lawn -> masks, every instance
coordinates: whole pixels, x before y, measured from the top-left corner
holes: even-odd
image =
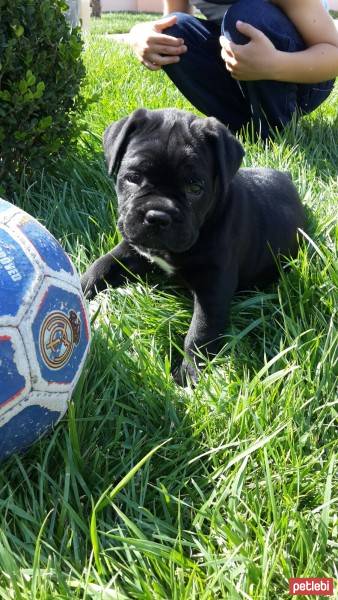
[[[194,392],[177,387],[170,376],[170,366],[178,354],[190,320],[192,303],[165,276],[159,285],[140,283],[104,293],[89,308],[94,317],[91,355],[64,420],[23,457],[15,456],[0,467],[0,598],[18,600],[90,599],[97,600],[141,600],[288,599],[288,578],[337,576],[338,552],[337,421],[337,231],[335,227],[337,192],[338,89],[320,109],[268,144],[242,139],[246,149],[245,166],[269,166],[290,171],[306,206],[309,222],[299,255],[277,284],[266,290],[242,294],[234,300],[223,351],[207,368]],[[84,92],[96,98],[83,118],[84,131],[76,153],[54,166],[53,174],[43,174],[14,200],[36,216],[59,238],[80,271],[117,242],[115,194],[104,163],[100,138],[106,125],[139,107],[160,108],[172,106],[194,110],[160,71],[154,74],[140,67],[128,48],[101,35],[91,35],[86,39],[85,57],[88,73]]]
[[[108,34],[125,33],[129,31],[133,25],[139,22],[151,21],[162,16],[160,14],[150,13],[115,12],[117,13],[103,13],[100,19],[92,18],[90,24],[90,33],[94,35],[99,34]]]

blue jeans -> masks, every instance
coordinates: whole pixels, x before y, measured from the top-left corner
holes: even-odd
[[[221,57],[220,34],[226,32],[236,44],[245,44],[249,40],[236,30],[236,21],[241,20],[261,30],[272,42],[277,49],[286,52],[293,52],[305,49],[305,44],[292,22],[288,18],[278,7],[263,0],[239,0],[226,12],[222,25],[183,13],[176,13],[178,23],[164,30],[166,34],[184,39],[188,49],[178,63],[165,66],[164,70],[177,87],[194,106],[206,115],[216,117],[235,133],[252,121],[254,131],[263,138],[267,138],[272,129],[281,129],[290,122],[293,115],[307,114],[319,106],[329,95],[333,87],[333,80],[316,84],[298,84],[268,80],[246,82],[233,79],[227,70]]]

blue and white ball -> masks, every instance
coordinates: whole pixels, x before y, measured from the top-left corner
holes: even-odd
[[[80,374],[89,349],[90,329],[79,277],[69,258],[55,238],[36,220],[24,211],[0,198],[0,461],[14,453],[24,450],[59,421],[66,411],[68,402]]]

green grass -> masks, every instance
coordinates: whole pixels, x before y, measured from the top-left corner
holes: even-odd
[[[206,369],[195,391],[179,389],[170,377],[170,365],[176,356],[191,318],[191,302],[164,277],[161,285],[137,284],[104,293],[91,305],[91,314],[101,308],[93,326],[91,355],[66,416],[50,436],[40,441],[23,457],[14,456],[0,468],[0,598],[15,600],[86,599],[203,600],[226,599],[288,599],[288,578],[296,576],[337,576],[338,553],[337,418],[337,234],[335,220],[338,190],[337,169],[337,89],[324,106],[269,144],[246,142],[245,165],[270,166],[291,171],[308,211],[310,241],[305,237],[299,256],[277,284],[264,291],[244,294],[234,300],[223,352]],[[151,73],[140,67],[127,48],[98,36],[89,36],[86,49],[87,77],[86,91],[97,98],[84,117],[85,130],[76,154],[54,167],[54,175],[42,175],[15,200],[42,221],[60,239],[80,270],[116,243],[116,199],[102,156],[101,137],[105,126],[140,106],[154,108],[174,106],[194,110],[161,73]]]
[[[140,22],[151,21],[161,17],[161,14],[151,13],[114,12],[116,13],[103,13],[100,19],[95,18],[91,18],[90,25],[90,34],[107,34],[125,33],[129,31],[136,23]]]

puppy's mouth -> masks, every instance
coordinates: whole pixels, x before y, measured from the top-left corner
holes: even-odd
[[[125,216],[120,216],[118,220],[118,226],[121,233],[128,243],[143,249],[162,251],[168,251],[172,253],[181,253],[190,249],[194,244],[198,237],[198,233],[192,223],[187,220],[160,209],[150,209],[144,213],[136,212],[130,210]]]

